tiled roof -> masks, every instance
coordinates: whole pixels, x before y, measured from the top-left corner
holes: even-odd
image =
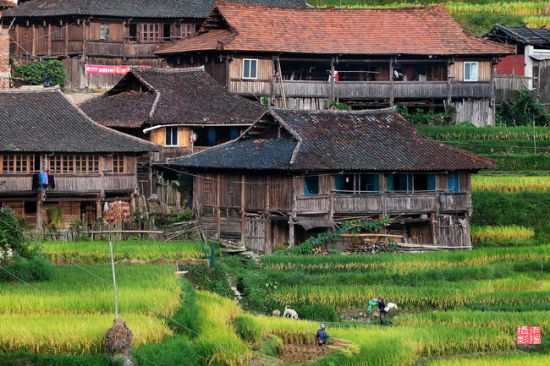
[[[532,45],[544,48],[550,48],[550,29],[546,28],[509,27],[508,27],[497,24],[490,32],[484,36],[495,41],[504,40],[511,40],[521,44]]]
[[[373,111],[304,111],[275,109],[271,113],[293,137],[280,138],[245,134],[238,139],[196,154],[173,161],[172,164],[189,168],[234,169],[265,169],[311,171],[431,171],[477,170],[491,166],[491,161],[446,145],[425,137],[393,109]]]
[[[7,16],[29,17],[75,15],[93,16],[148,18],[206,18],[214,6],[215,0],[31,0],[6,13]],[[233,0],[238,2],[251,3],[288,7],[306,7],[304,0]]]
[[[280,52],[291,53],[327,54],[446,55],[511,54],[516,48],[492,42],[465,32],[443,6],[437,6],[383,9],[350,9],[316,8],[292,9],[224,2],[218,2],[202,28],[200,35],[165,46],[155,53],[160,54],[189,52],[201,49],[223,49],[229,51]],[[220,34],[216,37],[210,34],[215,27],[232,31],[235,37],[228,38],[226,34]]]
[[[0,151],[11,152],[93,152],[100,153],[119,152],[140,153],[158,150],[155,145],[97,124],[90,120],[87,116],[56,88],[37,91],[8,91],[0,92]]]
[[[145,124],[218,125],[250,125],[262,117],[267,110],[264,106],[241,97],[233,95],[220,85],[207,73],[201,68],[167,70],[141,69],[131,71],[112,89],[104,95],[81,104],[81,108],[95,121],[110,127],[128,127],[133,128],[140,127]],[[132,91],[131,78],[140,84],[140,91]]]

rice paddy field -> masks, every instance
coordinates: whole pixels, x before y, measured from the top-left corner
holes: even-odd
[[[75,265],[55,266],[52,280],[28,284],[17,281],[0,284],[0,353],[28,352],[43,354],[97,354],[101,352],[102,339],[105,332],[112,324],[114,311],[110,265],[87,265]],[[174,314],[180,303],[180,287],[175,278],[173,265],[139,264],[122,264],[117,266],[120,316],[127,321],[134,334],[135,345],[158,342],[173,332],[167,327],[166,317]]]
[[[137,261],[152,262],[161,260],[170,261],[177,261],[198,259],[205,258],[209,251],[205,247],[203,243],[190,241],[188,242],[164,242],[152,240],[130,240],[126,241],[114,241],[113,244],[116,261]],[[99,241],[88,241],[62,242],[48,241],[41,244],[42,249],[52,262],[60,264],[76,261],[78,263],[108,263],[110,258],[108,241],[101,240]]]
[[[488,31],[496,23],[511,26],[519,26],[522,24],[526,24],[530,27],[550,26],[550,8],[547,1],[527,0],[442,0],[438,1],[430,0],[313,0],[308,2],[313,6],[322,7],[332,6],[339,7],[359,8],[366,7],[370,8],[401,7],[444,4],[452,15],[467,29],[481,35]]]

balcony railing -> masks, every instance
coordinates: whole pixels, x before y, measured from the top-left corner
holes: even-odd
[[[476,82],[442,81],[344,81],[332,83],[328,81],[286,80],[281,83],[279,81],[259,80],[255,81],[235,79],[231,79],[229,85],[230,92],[241,94],[253,94],[257,96],[268,96],[272,94],[276,96],[282,96],[281,89],[284,88],[285,97],[331,98],[352,99],[375,99],[382,98],[387,99],[391,98],[400,99],[423,98],[483,98],[492,96],[493,90],[491,81]]]
[[[471,198],[469,193],[463,192],[459,193],[439,192],[424,192],[418,193],[350,194],[308,195],[297,197],[296,204],[296,209],[298,213],[325,213],[332,212],[336,214],[362,213],[417,213],[443,211],[468,211],[471,206]]]
[[[163,44],[160,43],[152,43],[130,42],[126,43],[122,42],[87,41],[84,44],[84,51],[86,55],[93,56],[129,57],[154,57],[154,51]]]

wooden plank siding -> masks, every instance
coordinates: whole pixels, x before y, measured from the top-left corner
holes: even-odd
[[[464,81],[464,62],[478,62],[478,81],[492,81],[492,63],[489,61],[484,61],[473,59],[471,60],[464,60],[456,61],[450,65],[449,70],[449,77],[457,81]]]

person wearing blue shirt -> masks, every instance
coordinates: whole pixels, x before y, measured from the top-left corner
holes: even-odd
[[[326,324],[322,323],[324,324],[321,324],[321,328],[317,331],[316,335],[317,343],[321,346],[326,344],[329,338],[329,336],[326,331]]]

